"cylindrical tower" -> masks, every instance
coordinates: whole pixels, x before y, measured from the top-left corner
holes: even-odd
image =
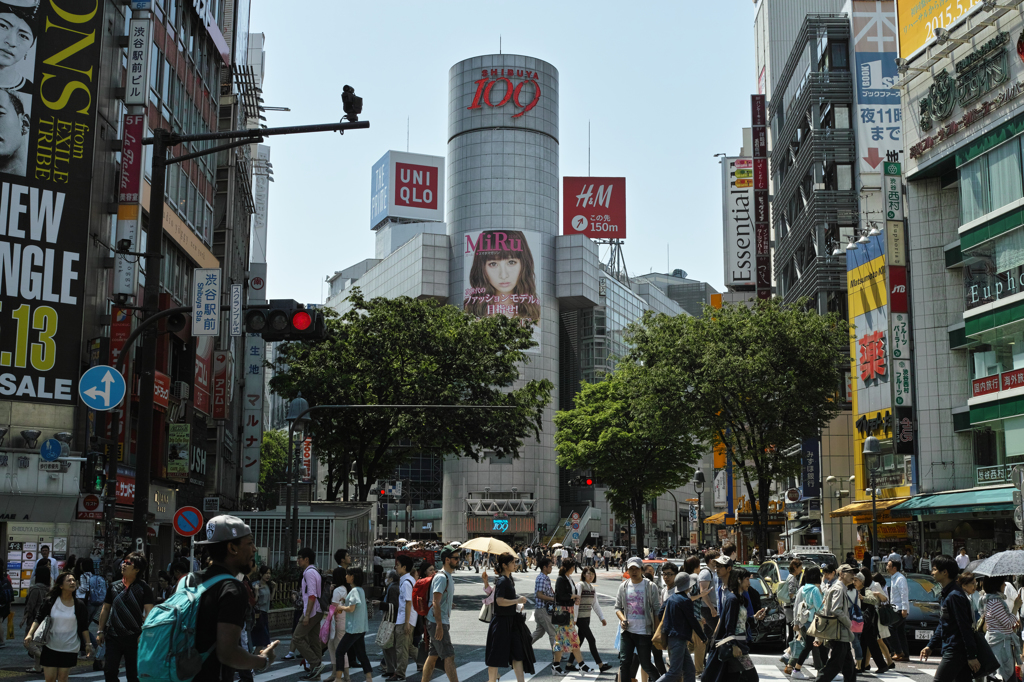
[[[523,380],[549,379],[557,388],[545,413],[540,443],[528,438],[518,460],[512,462],[451,459],[444,463],[443,510],[443,539],[463,539],[468,535],[466,506],[471,493],[475,499],[488,487],[494,495],[516,488],[520,497],[536,499],[536,521],[553,530],[559,519],[558,469],[555,460],[553,418],[558,401],[559,306],[555,296],[555,238],[559,232],[558,70],[542,60],[518,55],[486,55],[463,60],[450,69],[446,219],[452,246],[450,274],[452,303],[480,315],[503,314],[518,316],[533,327],[538,344],[521,374]],[[498,259],[505,269],[485,273],[483,257]]]

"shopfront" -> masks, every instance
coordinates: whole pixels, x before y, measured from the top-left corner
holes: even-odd
[[[915,550],[921,549],[922,555],[930,555],[938,552],[954,556],[963,546],[973,559],[980,553],[989,554],[1013,547],[1015,526],[1013,519],[1013,486],[995,487],[964,490],[917,496],[898,505],[893,512],[912,514],[917,524],[907,524],[908,528],[917,525],[920,533],[920,543],[914,543]]]

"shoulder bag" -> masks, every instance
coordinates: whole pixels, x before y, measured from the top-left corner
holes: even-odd
[[[394,631],[395,625],[394,621],[395,615],[393,605],[388,604],[388,615],[382,621],[376,634],[375,642],[381,649],[388,649],[394,647]]]
[[[812,622],[808,628],[808,634],[813,637],[825,640],[840,640],[840,636],[842,625],[837,616],[827,616],[820,612],[816,613]],[[845,588],[842,595],[842,600],[841,609],[847,609],[846,601]],[[827,594],[825,597],[827,601]]]
[[[895,624],[900,619],[890,601],[879,605],[876,609],[878,616],[878,621],[880,625],[888,627]]]
[[[51,617],[47,615],[36,630],[33,636],[33,642],[41,646],[45,646],[48,642],[51,636],[52,624]]]
[[[478,620],[485,623],[489,623],[492,621],[494,614],[494,606],[496,605],[498,580],[503,579],[503,576],[499,576],[495,583],[492,593],[491,593],[489,601],[487,600],[483,603],[478,616]]]

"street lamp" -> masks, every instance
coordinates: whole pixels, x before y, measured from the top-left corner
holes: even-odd
[[[294,439],[295,433],[302,434],[307,421],[306,414],[309,410],[308,402],[298,392],[297,397],[290,402],[286,420],[289,426],[289,433],[288,442],[291,450],[289,460],[289,472],[287,488],[286,517],[291,506],[293,518],[291,526],[291,546],[290,555],[293,561],[297,555],[298,531],[298,500],[297,481],[299,457],[298,447]]]
[[[702,516],[702,496],[705,486],[705,476],[703,470],[699,470],[694,473],[693,484],[694,490],[697,496],[698,504],[698,548],[702,546],[703,537]]]
[[[862,452],[870,474],[870,490],[872,501],[872,557],[878,556],[877,516],[876,497],[877,493],[876,482],[876,476],[879,469],[881,457],[881,451],[878,439],[872,436],[869,436],[865,439]]]

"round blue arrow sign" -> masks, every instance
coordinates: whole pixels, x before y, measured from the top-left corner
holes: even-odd
[[[82,401],[90,409],[101,411],[108,411],[118,406],[124,398],[126,393],[126,383],[121,374],[113,367],[106,365],[98,365],[87,370],[82,376],[79,382],[79,394]]]
[[[50,462],[57,460],[61,456],[62,450],[62,446],[61,442],[52,438],[45,441],[40,448],[40,453],[43,460]]]

